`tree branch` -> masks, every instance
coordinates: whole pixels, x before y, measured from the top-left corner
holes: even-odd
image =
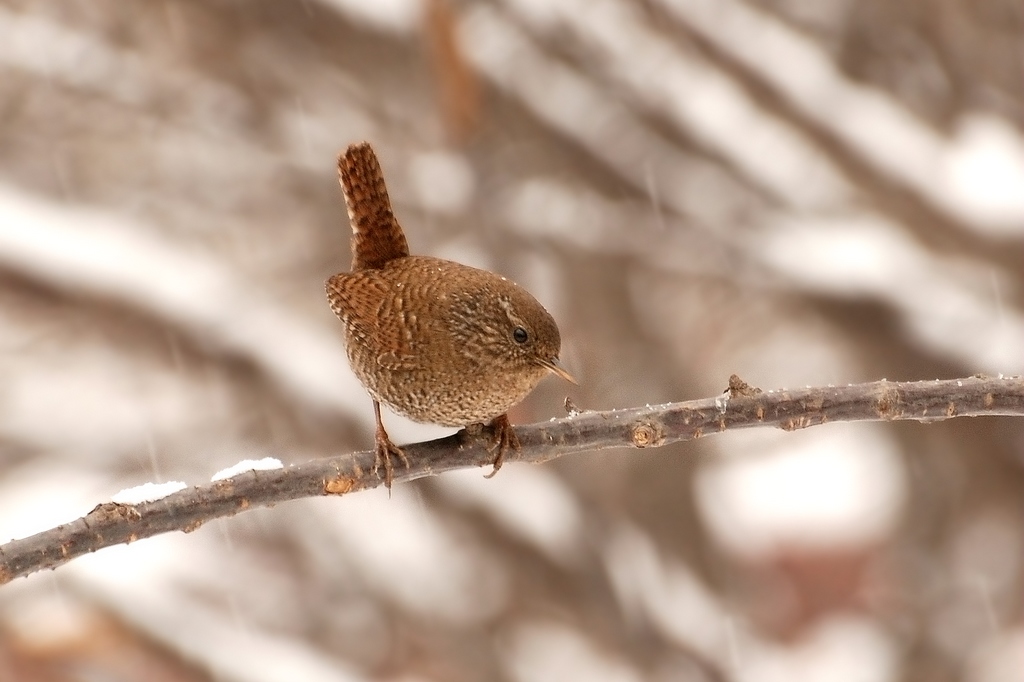
[[[915,420],[936,421],[965,416],[1024,416],[1024,377],[992,378],[981,376],[953,380],[910,382],[882,381],[855,385],[761,392],[734,376],[727,391],[721,397],[603,412],[571,412],[567,418],[515,427],[522,449],[506,453],[505,462],[544,462],[567,454],[617,447],[658,447],[732,429],[771,425],[789,431],[830,422]],[[0,585],[45,568],[55,568],[83,554],[171,531],[191,532],[210,520],[293,499],[323,495],[340,495],[379,486],[383,482],[372,472],[373,452],[362,451],[266,471],[251,471],[226,479],[176,492],[159,500],[131,505],[105,502],[73,522],[0,546]],[[487,466],[493,458],[487,436],[470,436],[464,431],[442,439],[403,446],[412,466],[395,472],[395,481],[408,481],[461,468]]]

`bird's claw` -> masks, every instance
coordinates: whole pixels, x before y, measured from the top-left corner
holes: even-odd
[[[510,449],[517,450],[521,449],[521,444],[507,416],[503,414],[491,421],[489,427],[492,431],[494,440],[488,450],[492,452],[496,449],[497,453],[492,463],[493,469],[485,478],[492,478],[502,466],[505,453]]]
[[[373,469],[373,473],[379,477],[379,469],[383,464],[385,486],[390,490],[392,486],[394,468],[392,457],[397,457],[404,465],[408,469],[410,465],[408,460],[402,449],[392,443],[386,434],[378,434],[375,440],[375,455]]]

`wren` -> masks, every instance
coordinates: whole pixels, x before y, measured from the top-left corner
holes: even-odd
[[[487,424],[494,436],[492,477],[501,466],[505,452],[521,447],[507,415],[549,372],[576,383],[559,364],[560,334],[554,319],[536,299],[518,285],[496,274],[443,259],[410,255],[404,232],[393,213],[380,165],[371,146],[366,142],[350,146],[338,159],[338,169],[352,230],[352,272],[335,274],[325,282],[330,308],[343,321],[346,352],[353,370],[372,398],[376,423],[374,473],[383,465],[385,485],[391,488],[394,457],[409,465],[403,450],[392,443],[381,421],[380,404],[415,421],[454,427]]]

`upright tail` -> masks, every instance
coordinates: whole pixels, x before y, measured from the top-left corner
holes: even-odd
[[[338,160],[339,178],[345,198],[353,233],[352,244],[352,271],[382,268],[388,261],[409,255],[409,248],[401,227],[393,214],[383,175],[375,153],[368,142],[350,145]]]

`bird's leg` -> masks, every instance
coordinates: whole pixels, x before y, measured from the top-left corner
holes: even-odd
[[[502,466],[505,452],[510,449],[515,450],[519,450],[521,446],[520,442],[508,418],[507,414],[503,414],[491,420],[489,427],[493,434],[494,439],[493,444],[490,450],[496,449],[497,453],[493,462],[493,470],[484,478],[492,478]]]
[[[409,463],[407,457],[401,449],[393,444],[385,430],[381,418],[380,405],[377,400],[373,400],[373,404],[376,422],[375,439],[375,457],[373,469],[373,474],[378,474],[379,466],[383,464],[385,473],[384,478],[385,486],[390,490],[393,479],[393,469],[392,456],[397,456],[408,469]]]

